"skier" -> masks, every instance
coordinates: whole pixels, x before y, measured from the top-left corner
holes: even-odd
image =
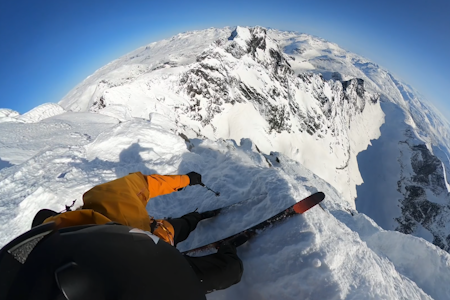
[[[219,210],[209,211],[201,213],[193,212],[178,218],[163,220],[156,220],[148,215],[145,207],[150,198],[180,190],[189,185],[202,184],[200,173],[191,172],[186,175],[145,175],[138,172],[94,187],[83,195],[84,205],[79,209],[72,211],[68,207],[67,211],[59,214],[50,210],[41,210],[34,218],[31,230],[17,238],[4,247],[0,253],[0,299],[67,299],[71,300],[86,299],[205,299],[205,294],[214,290],[224,289],[240,281],[243,270],[242,262],[236,254],[236,248],[247,241],[247,235],[242,235],[221,245],[216,253],[200,257],[183,256],[174,246],[187,238],[201,220],[216,216]]]

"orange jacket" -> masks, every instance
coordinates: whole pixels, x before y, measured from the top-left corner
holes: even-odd
[[[157,222],[157,226],[153,233],[169,243],[173,244],[174,229],[168,221],[162,220],[155,220],[149,216],[146,210],[146,206],[150,198],[174,192],[189,185],[190,181],[188,175],[150,175],[146,176],[139,172],[114,180],[94,187],[83,195],[84,204],[81,210],[70,211],[46,219],[44,223],[54,221],[59,229],[72,226],[92,224],[105,224],[111,222],[116,222],[124,225],[141,229],[147,231],[151,231],[151,223]]]

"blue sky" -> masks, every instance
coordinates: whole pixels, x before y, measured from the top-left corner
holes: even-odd
[[[139,47],[185,31],[214,27],[235,26],[252,26],[257,25],[285,30],[292,30],[315,35],[336,43],[345,49],[361,55],[384,67],[415,88],[450,117],[450,100],[448,89],[450,85],[450,0],[408,1],[383,0],[375,1],[350,0],[294,1],[194,1],[153,1],[129,0],[125,1],[81,0],[28,0],[0,1],[0,107],[13,109],[23,113],[40,104],[47,102],[57,102],[68,92],[85,78],[109,62]]]

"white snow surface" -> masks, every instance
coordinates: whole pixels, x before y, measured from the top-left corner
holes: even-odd
[[[30,156],[13,134],[4,137],[1,149],[10,148],[24,154],[19,163],[0,169],[0,247],[29,228],[34,215],[39,209],[47,208],[59,211],[76,199],[80,205],[82,193],[95,185],[138,171],[148,174],[185,174],[190,171],[202,173],[204,183],[221,193],[220,197],[199,186],[187,187],[182,191],[151,199],[147,207],[148,212],[155,217],[177,217],[197,209],[204,211],[243,201],[242,204],[225,211],[216,218],[203,221],[187,240],[178,246],[181,251],[228,236],[259,222],[316,191],[323,191],[326,195],[324,202],[302,215],[296,216],[263,232],[239,248],[238,253],[243,260],[245,270],[240,283],[228,289],[208,294],[207,299],[446,299],[450,296],[450,255],[422,239],[381,229],[371,219],[353,210],[351,205],[331,186],[299,163],[280,153],[263,154],[258,151],[254,143],[247,138],[240,141],[226,140],[192,139],[186,143],[176,132],[176,125],[167,117],[153,113],[151,120],[134,118],[120,123],[108,117],[96,117],[88,113],[67,113],[33,124],[12,124],[30,126],[28,132],[38,146],[45,143],[50,133],[59,143],[43,149]],[[54,130],[47,124],[71,126],[62,130]],[[68,138],[67,132],[78,133]],[[19,129],[12,126],[10,131]]]

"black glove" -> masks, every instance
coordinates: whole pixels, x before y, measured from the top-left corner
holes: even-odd
[[[229,244],[235,247],[238,247],[242,245],[248,241],[252,236],[256,234],[255,232],[245,232],[241,233],[236,236],[228,241]]]
[[[189,177],[190,181],[189,185],[191,186],[194,185],[199,185],[197,184],[203,185],[203,184],[201,180],[201,175],[195,172],[191,172],[187,174],[185,174]]]

